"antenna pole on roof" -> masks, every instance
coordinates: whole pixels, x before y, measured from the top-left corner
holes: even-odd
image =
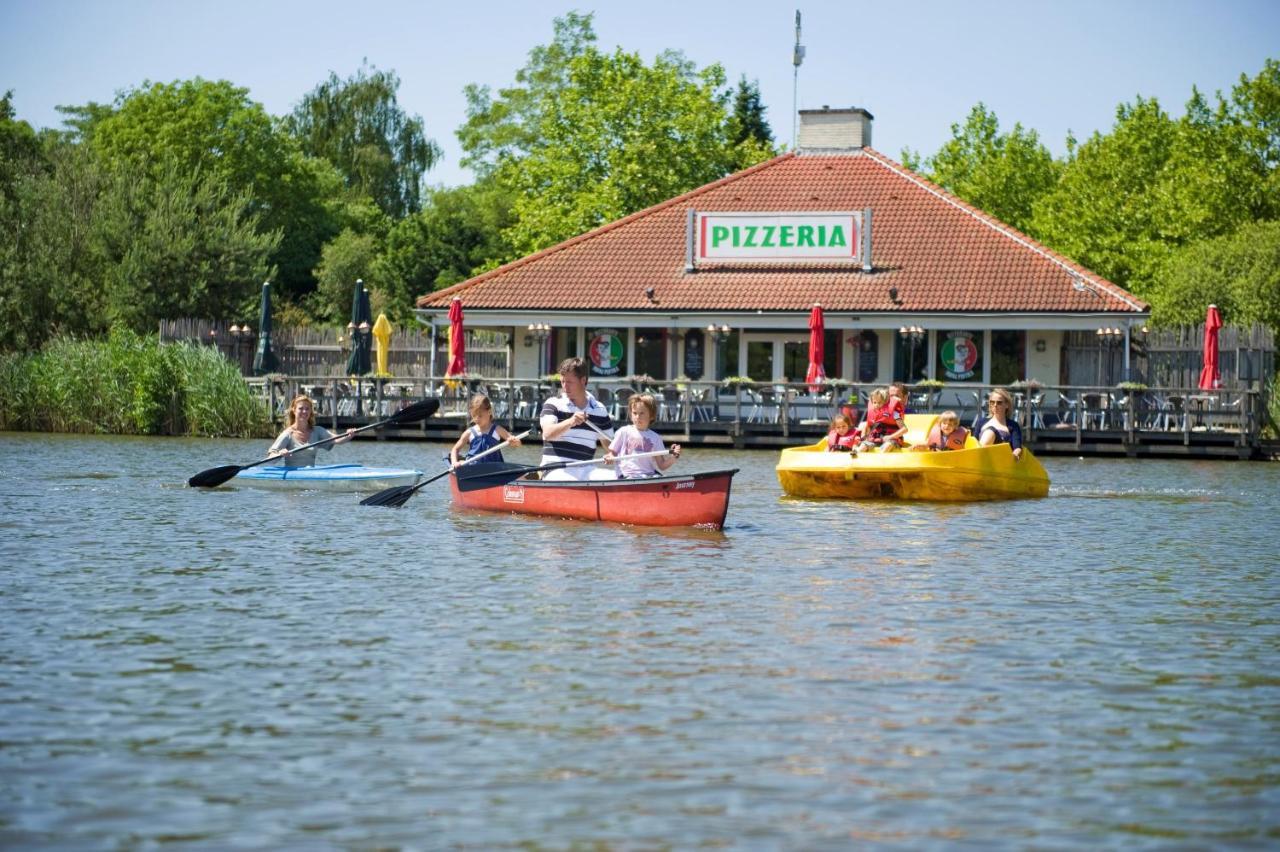
[[[793,54],[793,124],[792,147],[794,151],[798,147],[797,138],[798,104],[797,98],[798,86],[798,71],[805,55],[805,49],[800,42],[801,34],[801,12],[797,9],[795,15],[795,44]]]

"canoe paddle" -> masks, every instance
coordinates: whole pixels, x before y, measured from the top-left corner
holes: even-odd
[[[243,470],[275,460],[283,460],[287,455],[335,441],[346,434],[343,433],[296,448],[289,453],[270,456],[246,465],[226,465],[204,470],[188,479],[188,485],[192,487],[209,488],[218,486],[226,482]],[[386,419],[352,430],[356,433],[392,424],[406,423],[424,420],[438,410],[440,403],[439,399],[429,398],[414,403],[398,411]]]
[[[443,472],[412,486],[397,486],[383,490],[360,501],[360,505],[399,507],[403,505],[419,490],[425,486],[452,473],[455,470],[451,467]],[[498,451],[507,446],[515,439],[521,440],[535,431],[530,429],[493,447],[465,460],[463,467],[485,456]]]
[[[509,464],[488,464],[480,466],[475,472],[468,473],[463,469],[458,470],[457,485],[459,491],[466,492],[508,484],[529,473],[549,471],[564,468],[598,464],[604,463],[606,459],[602,458],[568,462],[560,462],[539,466],[528,466]],[[631,454],[620,458],[631,459],[670,455],[668,450]]]

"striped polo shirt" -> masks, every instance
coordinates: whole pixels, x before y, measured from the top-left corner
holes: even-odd
[[[554,440],[544,442],[541,464],[549,464],[561,461],[579,461],[593,458],[599,435],[585,424],[569,430]],[[551,415],[559,422],[563,422],[573,416],[579,409],[563,394],[545,400],[539,418]],[[588,392],[585,409],[589,421],[611,438],[613,434],[613,425],[608,411]]]

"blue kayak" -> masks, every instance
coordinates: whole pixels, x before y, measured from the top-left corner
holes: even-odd
[[[412,469],[376,468],[353,464],[337,464],[306,467],[261,466],[242,470],[230,481],[230,485],[293,490],[319,490],[353,492],[376,491],[397,486],[416,484],[423,476],[422,471]]]

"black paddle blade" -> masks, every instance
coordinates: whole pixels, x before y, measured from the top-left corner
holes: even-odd
[[[404,423],[418,421],[428,418],[437,411],[440,405],[440,400],[436,398],[427,398],[414,403],[392,414],[385,422],[390,423]]]
[[[385,489],[360,501],[360,505],[373,506],[400,507],[404,505],[413,495],[418,490],[418,486],[398,486]]]
[[[199,472],[188,480],[188,486],[193,487],[210,488],[223,484],[232,478],[244,468],[239,465],[224,465]]]
[[[563,465],[563,463],[541,467],[537,467],[508,463],[477,463],[459,469],[456,479],[459,491],[466,492],[499,486],[512,482],[531,471],[549,469]]]

